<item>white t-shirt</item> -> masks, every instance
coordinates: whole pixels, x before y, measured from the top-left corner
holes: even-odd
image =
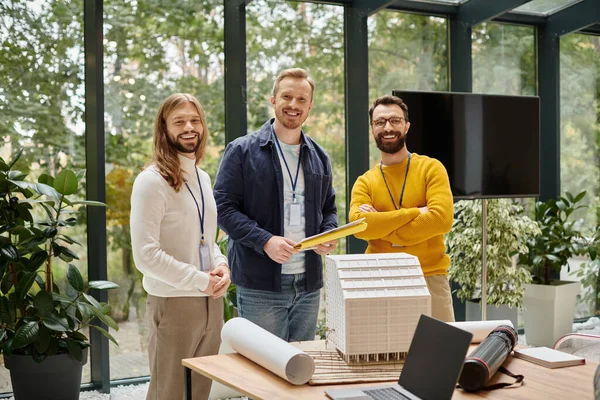
[[[299,157],[300,145],[290,145],[279,141],[282,150],[290,172],[289,174],[282,158],[279,149],[277,149],[283,177],[283,181],[284,187],[283,191],[284,209],[284,237],[291,239],[297,242],[305,238],[305,205],[304,200],[305,189],[303,169],[301,164],[298,170]],[[282,274],[297,274],[305,272],[305,252],[300,252],[291,256],[288,261],[282,264]],[[292,204],[299,205],[299,210],[300,218],[295,225],[290,224],[290,220]],[[297,169],[298,175],[295,191],[292,190],[292,178],[295,179]],[[294,194],[295,192],[295,203],[294,200]]]

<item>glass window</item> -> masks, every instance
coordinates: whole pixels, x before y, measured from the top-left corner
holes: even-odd
[[[219,0],[194,2],[184,1],[140,1],[104,2],[104,63],[106,148],[106,175],[108,254],[108,279],[119,284],[121,288],[109,292],[109,300],[113,310],[113,318],[118,321],[120,330],[114,334],[120,346],[110,345],[111,380],[149,375],[147,352],[146,295],[141,283],[141,275],[134,266],[131,249],[129,225],[130,196],[134,179],[151,157],[154,118],[162,101],[172,93],[184,91],[197,97],[205,109],[210,137],[205,158],[200,165],[214,179],[224,144],[224,132],[223,1]]]
[[[8,161],[19,149],[23,149],[23,154],[16,166],[18,170],[29,172],[27,180],[34,182],[42,173],[49,173],[54,176],[64,167],[76,170],[85,168],[84,113],[83,0],[55,1],[51,0],[23,1],[0,2],[0,74],[3,80],[0,90],[0,124],[3,140],[0,146],[0,156]],[[81,223],[65,232],[82,245],[71,248],[81,258],[73,263],[80,268],[83,277],[87,278],[87,244],[85,221]],[[53,264],[55,283],[64,290],[66,286],[66,263],[54,258]],[[8,371],[0,367],[0,393],[12,391]],[[90,382],[89,362],[84,368],[83,382]],[[34,211],[38,221],[44,218],[44,212],[41,208]],[[79,197],[85,198],[85,185],[79,185]],[[81,222],[85,220],[84,210],[77,214]]]
[[[514,11],[524,13],[547,15],[556,12],[577,2],[581,0],[533,0],[521,6],[514,9]]]
[[[391,94],[393,89],[406,90],[447,91],[449,87],[448,74],[448,47],[447,20],[443,18],[403,13],[392,11],[380,11],[368,19],[369,50],[369,104],[377,97],[387,94]],[[380,153],[373,140],[370,140],[370,165],[374,165],[380,160]]]
[[[521,26],[486,22],[472,28],[473,88],[473,93],[520,95],[536,95],[535,31],[533,27]]]
[[[574,215],[581,222],[583,231],[588,233],[599,225],[600,209],[600,90],[600,37],[580,34],[569,34],[560,38],[560,100],[561,118],[560,155],[561,193],[570,192],[574,195],[583,191],[587,192],[583,202],[589,207],[577,211]],[[570,261],[571,273],[565,278],[570,280],[579,279],[582,285],[575,317],[593,316],[598,314],[597,297],[599,288],[597,282],[599,264],[590,263],[586,258],[577,258]]]

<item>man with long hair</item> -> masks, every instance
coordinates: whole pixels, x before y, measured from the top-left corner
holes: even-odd
[[[177,93],[169,96],[160,107],[154,123],[153,158],[135,180],[131,198],[131,234],[133,254],[136,266],[143,274],[143,286],[147,293],[147,316],[149,327],[149,343],[148,348],[151,376],[147,400],[182,400],[184,386],[181,359],[218,354],[223,316],[223,296],[230,283],[228,264],[215,242],[217,222],[217,210],[208,174],[197,166],[202,159],[206,148],[208,133],[204,111],[196,98],[188,94]],[[193,374],[193,399],[208,399],[212,381],[197,374]]]
[[[381,253],[404,252],[418,257],[432,298],[432,317],[448,322],[454,321],[451,293],[447,273],[450,262],[444,243],[444,234],[451,230],[453,219],[453,199],[446,169],[439,160],[407,151],[406,140],[410,125],[407,105],[399,97],[387,95],[376,99],[369,111],[373,137],[381,154],[381,162],[359,177],[353,186],[349,214],[350,222],[365,217],[368,224],[367,229],[354,235],[358,238],[368,241],[367,253]]]
[[[338,241],[332,241],[305,252],[298,252],[293,248],[298,240],[337,227],[337,216],[334,191],[332,185],[332,168],[327,152],[301,130],[313,106],[314,83],[305,70],[295,68],[282,71],[276,79],[270,99],[275,115],[256,132],[240,137],[227,145],[215,182],[215,197],[218,207],[218,223],[229,235],[228,257],[231,263],[232,279],[237,286],[237,300],[239,315],[251,321],[287,341],[314,340],[319,309],[320,291],[323,284],[321,255],[332,252]]]

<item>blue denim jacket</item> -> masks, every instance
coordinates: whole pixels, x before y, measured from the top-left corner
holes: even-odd
[[[263,250],[264,245],[274,235],[283,236],[284,231],[283,210],[283,176],[276,148],[271,131],[272,118],[262,126],[259,131],[240,137],[227,145],[215,180],[214,193],[218,211],[218,224],[229,235],[228,248],[228,257],[232,282],[243,287],[276,292],[281,292],[281,265],[268,257]],[[305,187],[305,232],[307,237],[337,227],[337,212],[335,202],[335,194],[332,184],[332,169],[329,157],[325,150],[302,132],[301,137],[301,160],[304,173]],[[312,251],[307,251],[305,261],[306,269],[307,291],[320,289],[323,285],[321,256]]]

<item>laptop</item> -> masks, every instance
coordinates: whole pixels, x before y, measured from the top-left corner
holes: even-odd
[[[425,315],[421,315],[397,384],[343,389],[325,390],[326,395],[332,400],[370,400],[374,399],[397,400],[449,400],[452,396],[461,372],[464,361],[472,339],[472,333],[463,330],[441,321]]]

